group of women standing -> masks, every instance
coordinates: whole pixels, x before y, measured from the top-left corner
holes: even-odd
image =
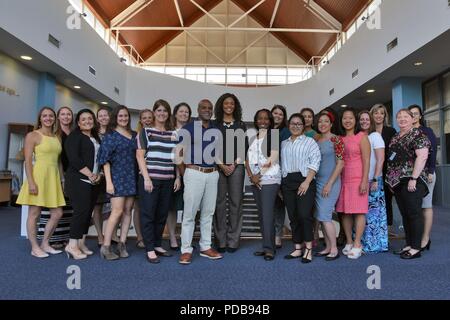
[[[254,115],[255,138],[246,138],[243,154],[237,136],[227,134],[228,130],[247,132],[247,127],[242,118],[242,108],[236,95],[226,93],[218,99],[215,106],[215,125],[223,134],[224,147],[217,164],[220,174],[214,228],[216,246],[219,252],[234,252],[238,249],[242,223],[242,204],[245,170],[249,178],[258,209],[263,247],[254,254],[272,261],[281,243],[286,208],[289,217],[294,249],[285,259],[301,258],[302,263],[311,263],[313,255],[331,261],[339,258],[333,214],[337,211],[347,241],[341,253],[355,260],[364,253],[388,251],[388,225],[392,223],[391,197],[394,193],[402,216],[406,235],[406,246],[397,252],[404,259],[418,258],[422,249],[429,249],[432,218],[431,198],[435,179],[436,142],[432,130],[424,126],[420,106],[400,110],[396,116],[400,133],[387,126],[387,109],[382,105],[376,105],[369,111],[356,112],[353,108],[345,108],[340,118],[333,110],[325,109],[316,116],[311,109],[305,108],[287,118],[286,108],[277,104],[271,110],[261,109]],[[176,228],[177,212],[183,208],[183,188],[182,175],[175,163],[175,147],[179,142],[178,131],[191,120],[191,108],[185,102],[175,106],[173,114],[170,105],[164,100],[157,100],[151,110],[141,110],[138,131],[131,130],[129,110],[124,106],[116,107],[111,114],[104,107],[95,114],[88,108],[76,114],[74,130],[66,132],[64,125],[55,130],[58,116],[53,109],[46,107],[40,111],[35,130],[27,136],[25,146],[25,165],[27,177],[16,203],[30,205],[27,227],[33,256],[42,258],[62,252],[50,246],[49,240],[61,218],[66,194],[73,208],[69,238],[65,250],[68,256],[79,260],[93,254],[84,242],[92,219],[97,230],[101,256],[109,261],[128,257],[126,243],[134,206],[137,247],[146,249],[149,263],[160,263],[159,256],[168,257],[173,255],[162,247],[162,234],[167,221],[171,250],[177,250]],[[41,246],[36,240],[36,224],[42,207],[50,208],[50,215]],[[320,224],[325,241],[325,249],[312,253],[316,226]],[[102,205],[109,200],[111,204],[111,213],[103,233]],[[232,149],[226,147],[233,138]],[[112,242],[117,242],[116,250],[111,246]],[[120,234],[117,238],[117,229],[120,224]]]

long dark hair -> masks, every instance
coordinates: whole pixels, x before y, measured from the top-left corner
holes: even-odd
[[[415,108],[417,108],[418,109],[420,113],[420,117],[419,124],[424,127],[426,127],[426,124],[424,119],[423,112],[422,108],[418,105],[410,105],[408,108],[409,112],[410,111]]]
[[[181,102],[174,107],[172,117],[172,124],[173,128],[176,128],[176,119],[175,117],[179,109],[184,106],[185,107],[188,109],[189,116],[187,122],[188,123],[191,121],[192,111],[191,107],[185,102]]]
[[[281,105],[274,105],[271,110],[271,114],[272,113],[277,109],[281,110],[283,114],[283,120],[278,129],[281,130],[287,126],[287,112],[285,107]]]
[[[342,113],[341,115],[340,122],[343,128],[343,136],[346,136],[347,134],[346,130],[344,128],[342,123],[344,114],[347,112],[351,112],[353,115],[355,119],[355,125],[353,131],[354,135],[355,134],[357,133],[358,119],[357,111],[354,108],[350,107],[346,107]]]
[[[240,102],[237,97],[233,94],[229,93],[225,93],[219,97],[215,105],[214,110],[215,120],[216,118],[217,123],[222,123],[224,117],[223,104],[226,99],[231,97],[234,101],[235,105],[235,108],[233,113],[233,117],[236,122],[238,122],[242,121],[242,108]]]
[[[254,120],[254,125],[255,129],[259,131],[259,126],[258,128],[257,121],[258,117],[261,112],[265,112],[269,115],[268,116],[270,123],[270,125],[268,129],[267,128],[267,133],[265,137],[264,138],[262,145],[262,151],[266,150],[268,151],[267,156],[268,157],[272,156],[271,155],[272,143],[272,136],[271,131],[274,127],[274,121],[271,111],[266,108],[264,108],[259,110],[255,113]]]
[[[172,130],[172,124],[171,117],[172,113],[171,112],[171,108],[168,102],[162,99],[160,99],[154,102],[153,110],[154,114],[156,110],[161,106],[165,109],[168,114],[168,117],[165,122],[165,126],[164,124],[166,130]]]
[[[108,125],[108,132],[113,132],[116,128],[118,125],[117,121],[118,115],[121,110],[126,110],[128,114],[129,118],[129,120],[126,128],[129,133],[132,133],[131,124],[131,116],[129,110],[126,106],[122,105],[118,105],[112,110],[110,118],[110,121]]]
[[[86,108],[81,110],[76,114],[75,123],[75,129],[73,130],[81,131],[81,130],[78,123],[82,114],[84,113],[88,113],[92,116],[94,123],[94,125],[92,129],[91,128],[91,133],[92,137],[94,137],[97,142],[100,143],[100,138],[98,134],[98,123],[96,119],[96,116],[92,110]]]

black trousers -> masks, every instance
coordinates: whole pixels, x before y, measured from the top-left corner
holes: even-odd
[[[428,190],[423,180],[417,179],[416,190],[413,192],[409,192],[407,187],[409,183],[406,181],[402,182],[394,188],[394,193],[398,207],[402,216],[404,230],[405,232],[406,246],[410,246],[414,249],[419,250],[421,249],[421,242],[424,226],[422,210],[422,203],[423,197],[427,194]]]
[[[257,205],[259,217],[260,227],[262,236],[263,244],[263,251],[274,254],[275,250],[275,238],[274,215],[274,208],[275,200],[277,196],[279,189],[279,184],[271,184],[267,185],[262,185],[261,191],[257,186],[252,185],[252,189],[255,200]]]
[[[303,174],[299,173],[289,173],[286,177],[282,179],[282,185],[281,187],[289,218],[292,232],[292,239],[295,244],[300,244],[303,242],[309,242],[313,240],[313,209],[316,191],[316,184],[315,180],[311,181],[310,185],[306,193],[302,196],[297,195],[300,184],[304,182],[306,178],[301,175]]]
[[[141,230],[145,246],[147,252],[153,251],[155,247],[160,247],[163,233],[171,202],[174,184],[174,179],[164,180],[152,179],[153,189],[151,193],[144,190],[144,180],[142,176],[139,176],[139,181],[138,185],[139,191],[139,202],[141,225]]]
[[[79,177],[71,177],[70,175],[66,175],[66,182],[65,186],[66,192],[69,197],[73,210],[73,214],[70,226],[70,239],[82,239],[83,235],[87,234],[89,229],[92,214],[100,189],[99,185],[92,185],[86,182],[81,181]]]

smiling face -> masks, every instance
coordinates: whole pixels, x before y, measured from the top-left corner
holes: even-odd
[[[312,113],[309,111],[304,111],[300,114],[302,114],[305,120],[305,127],[311,127],[313,123],[314,117],[313,113]]]
[[[373,113],[373,118],[376,125],[380,125],[384,124],[385,116],[385,112],[383,108],[377,108]]]
[[[102,126],[107,126],[109,123],[110,119],[109,112],[106,110],[103,109],[99,111],[97,115],[97,119],[98,123]]]
[[[78,121],[78,125],[81,131],[89,131],[93,129],[94,125],[94,120],[93,115],[87,112],[85,112],[81,114]]]
[[[292,136],[295,137],[302,135],[304,131],[304,123],[303,123],[301,118],[299,117],[292,117],[289,123],[289,129],[291,133]]]
[[[142,127],[147,128],[152,126],[154,121],[154,117],[152,112],[148,111],[144,112],[143,112],[140,117],[140,120]]]
[[[117,119],[117,124],[118,126],[123,128],[127,128],[129,121],[129,115],[126,109],[122,109],[118,112]]]
[[[371,122],[370,121],[370,117],[368,113],[362,113],[359,118],[359,124],[362,130],[366,132],[370,129]]]
[[[211,119],[213,112],[213,108],[212,104],[206,101],[202,101],[199,105],[198,109],[198,113],[200,120],[204,121],[208,121]]]
[[[274,123],[276,128],[279,127],[284,120],[284,113],[279,108],[275,108],[272,112],[272,115],[274,119]]]
[[[397,123],[400,129],[401,130],[405,131],[410,129],[413,125],[413,122],[414,120],[412,115],[405,111],[401,111],[397,114],[396,121],[397,119]]]
[[[59,112],[59,114],[58,119],[61,124],[61,125],[68,126],[72,123],[73,116],[71,110],[67,108],[61,108]]]
[[[41,126],[41,127],[52,128],[55,123],[55,115],[53,111],[48,109],[46,109],[41,112],[41,113],[39,121]]]
[[[326,115],[322,115],[319,117],[318,124],[318,129],[320,133],[325,134],[329,133],[331,131],[332,125],[330,118]]]
[[[348,131],[354,130],[356,123],[356,119],[352,111],[346,111],[343,113],[342,120],[342,125],[345,130]]]
[[[155,121],[156,122],[160,124],[165,124],[167,120],[169,117],[169,113],[165,107],[161,105],[154,109]]]
[[[184,106],[180,106],[177,110],[175,117],[176,121],[177,121],[181,123],[186,123],[189,119],[190,113],[188,107]]]
[[[229,97],[225,99],[223,103],[223,111],[225,115],[232,116],[234,112],[235,108],[235,102],[233,98],[231,97]]]
[[[270,127],[270,118],[267,112],[263,111],[262,111],[258,113],[256,123],[258,129],[269,129]]]

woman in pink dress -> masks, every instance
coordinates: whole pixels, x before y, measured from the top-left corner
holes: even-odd
[[[369,184],[368,179],[370,160],[370,143],[366,135],[362,131],[355,135],[356,129],[356,121],[357,117],[355,109],[347,108],[343,113],[341,123],[345,132],[343,139],[345,147],[344,154],[344,168],[342,172],[342,182],[340,195],[336,207],[336,211],[342,214],[342,221],[343,227],[346,237],[346,244],[342,252],[349,258],[356,259],[360,257],[362,252],[361,238],[365,229],[366,220],[365,215],[368,211],[368,192]],[[354,241],[352,236],[353,228],[355,232]]]

